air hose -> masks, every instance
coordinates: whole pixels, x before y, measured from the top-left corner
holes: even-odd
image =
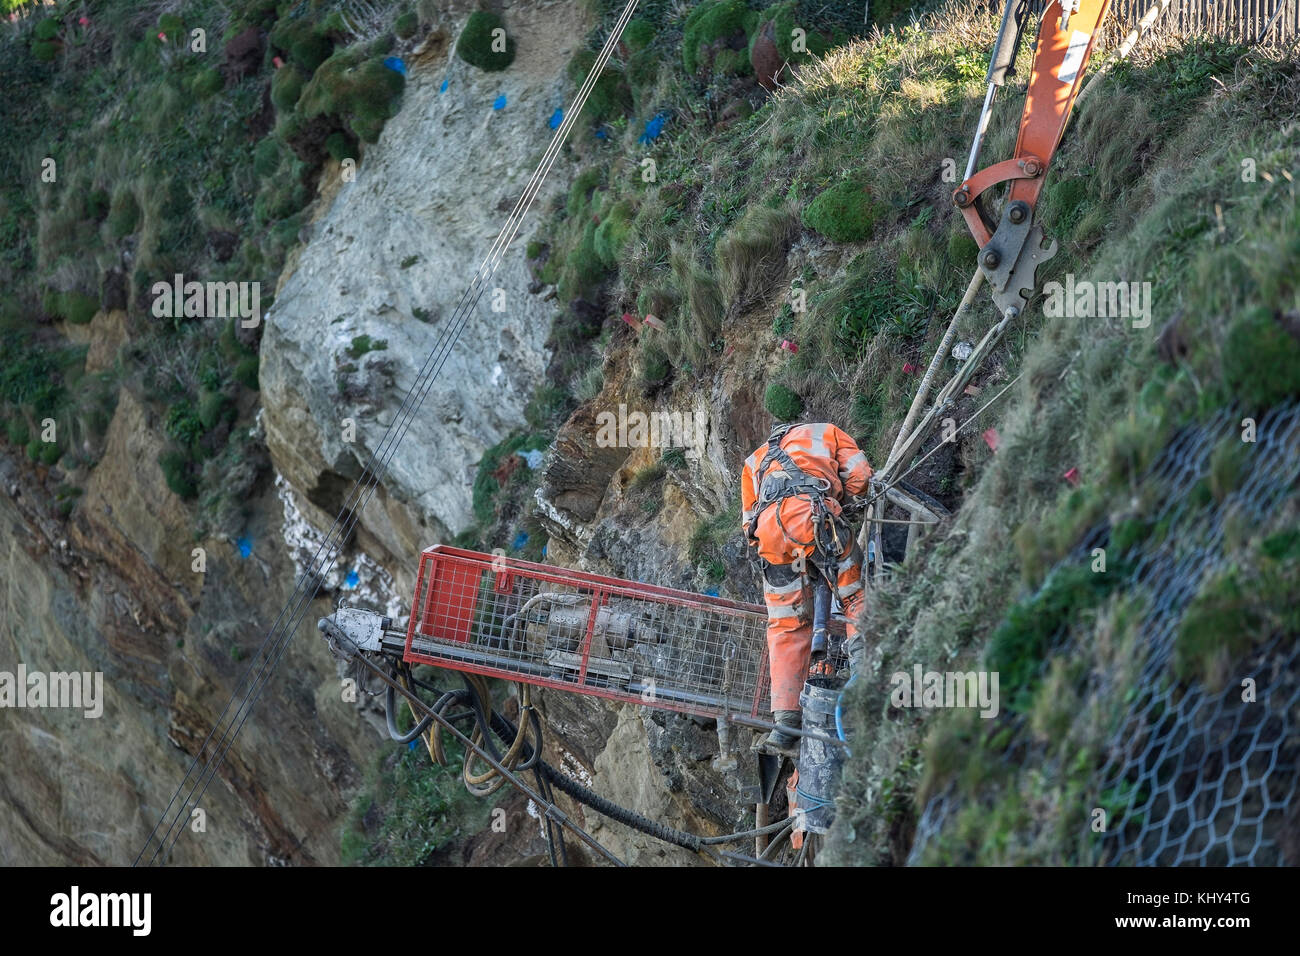
[[[533,768],[540,758],[541,723],[531,702],[531,685],[522,683],[516,685],[522,715],[526,717],[512,737],[506,754],[501,756],[491,744],[484,701],[490,701],[490,690],[485,679],[479,675],[462,673],[476,720],[475,729],[471,737],[474,744],[483,746],[495,760],[513,772],[523,772]],[[466,749],[463,769],[463,779],[468,791],[477,797],[485,797],[497,792],[507,779],[490,766],[484,773],[474,773],[473,768],[475,757],[473,749]],[[527,743],[530,730],[537,747]],[[521,762],[520,757],[527,745],[528,753]]]

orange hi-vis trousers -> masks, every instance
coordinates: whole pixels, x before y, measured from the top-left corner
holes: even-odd
[[[763,560],[764,598],[768,614],[767,636],[771,685],[771,703],[773,710],[796,711],[809,666],[812,644],[811,591],[816,573],[811,549],[791,544],[783,555],[769,545],[760,551]],[[832,572],[850,640],[857,633],[856,620],[863,598],[862,553],[851,533],[843,536],[843,549]],[[782,522],[789,528],[805,524],[811,528],[810,505],[807,501],[792,498],[782,502]],[[798,520],[800,510],[805,512],[802,521]]]

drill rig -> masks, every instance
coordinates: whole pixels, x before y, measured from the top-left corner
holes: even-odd
[[[340,607],[318,625],[337,658],[364,662],[387,673],[386,713],[390,736],[406,744],[424,736],[436,761],[438,748],[430,731],[433,715],[425,714],[410,731],[399,731],[396,696],[411,698],[420,683],[411,668],[426,665],[465,676],[467,691],[437,692],[443,711],[467,703],[460,718],[481,718],[474,739],[482,744],[495,736],[530,768],[534,759],[524,752],[538,749],[541,733],[535,710],[515,728],[493,713],[483,677],[515,682],[522,702],[532,699],[526,688],[540,687],[673,712],[716,724],[719,754],[712,764],[744,802],[766,806],[772,799],[781,769],[778,758],[755,752],[740,738],[774,727],[768,699],[767,614],[762,606],[436,544],[422,553],[409,617],[404,624],[364,608]],[[838,750],[844,743],[825,728],[803,732],[823,748]],[[796,823],[815,832],[826,832],[830,813],[800,815]],[[833,651],[844,627],[823,620],[824,640]],[[556,779],[559,788],[590,804],[564,781]]]

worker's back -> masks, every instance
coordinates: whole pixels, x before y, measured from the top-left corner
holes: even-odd
[[[779,438],[780,447],[809,477],[822,479],[828,483],[826,496],[841,501],[846,490],[851,495],[862,495],[872,472],[865,456],[850,436],[833,423],[801,423],[793,426]],[[749,516],[760,495],[760,467],[770,448],[770,442],[765,442],[746,460],[742,474],[742,510]],[[772,462],[769,468],[780,469],[780,464]]]

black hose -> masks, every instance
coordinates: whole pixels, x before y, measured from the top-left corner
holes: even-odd
[[[790,820],[782,821],[754,830],[717,837],[704,838],[660,824],[602,797],[541,759],[540,750],[526,740],[523,745],[525,758],[515,771],[532,769],[543,779],[575,800],[624,825],[660,840],[694,852],[709,852],[709,846],[773,831],[790,825]],[[483,746],[495,760],[500,760],[500,754],[490,741],[493,734],[506,745],[516,738],[519,730],[515,724],[495,709],[490,711],[490,721],[481,699],[466,675],[462,674],[468,690],[447,692],[433,709],[467,698],[483,736]],[[540,721],[535,708],[529,714],[535,730],[534,741],[541,741]],[[561,834],[561,852],[565,853]]]
[[[662,825],[614,803],[600,796],[559,771],[544,760],[538,760],[538,768],[550,783],[574,799],[607,817],[662,841],[696,852],[701,852],[704,847],[700,837]],[[503,742],[515,739],[518,730],[510,720],[494,710],[491,717],[492,730]],[[525,743],[525,747],[532,751],[531,746]]]
[[[700,838],[702,844],[708,846],[719,845],[731,842],[736,842],[745,839],[776,832],[789,824],[789,818],[787,817],[765,826],[715,837]]]
[[[396,703],[395,690],[392,684],[388,684],[385,697],[385,709],[387,728],[392,740],[401,744],[408,744],[415,740],[427,730],[433,719],[432,714],[426,714],[409,733],[403,735],[396,725],[395,716]]]

